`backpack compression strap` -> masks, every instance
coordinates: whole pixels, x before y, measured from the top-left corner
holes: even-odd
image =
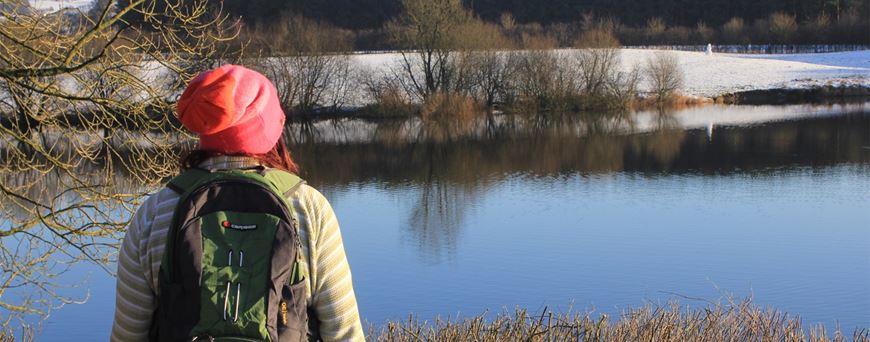
[[[217,172],[196,168],[192,168],[184,171],[179,175],[170,180],[166,186],[183,197],[189,192],[206,183],[221,178],[226,178],[227,173],[247,178],[254,179],[267,184],[277,193],[282,194],[285,201],[306,182],[296,175],[282,170],[274,169],[266,169],[258,168],[256,172],[241,170],[228,170]]]

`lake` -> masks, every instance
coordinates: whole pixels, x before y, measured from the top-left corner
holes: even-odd
[[[495,115],[480,122],[436,124],[417,121],[374,122],[357,120],[339,120],[292,126],[294,156],[304,169],[303,176],[329,198],[338,214],[363,320],[376,325],[414,315],[422,319],[466,317],[522,307],[539,312],[543,309],[618,314],[622,309],[677,300],[692,307],[750,297],[756,303],[800,316],[805,327],[821,323],[832,329],[837,323],[848,335],[855,327],[870,327],[870,103],[846,105],[801,106],[710,106],[674,112],[643,112],[638,114],[510,117]],[[106,340],[111,326],[115,280],[91,265],[80,265],[64,277],[72,281],[89,275],[90,301],[57,309],[44,323],[39,341]]]

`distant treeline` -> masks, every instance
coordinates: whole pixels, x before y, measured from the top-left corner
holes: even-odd
[[[488,21],[497,21],[505,13],[510,13],[520,24],[537,23],[545,26],[557,23],[568,23],[582,20],[585,15],[592,13],[600,17],[612,17],[629,26],[643,26],[651,18],[658,17],[670,25],[691,27],[703,22],[710,26],[720,26],[737,16],[751,24],[758,19],[766,19],[775,12],[790,14],[802,21],[814,18],[823,13],[835,20],[850,15],[866,19],[870,17],[870,4],[865,0],[797,0],[779,1],[733,0],[589,0],[582,1],[570,0],[463,0],[465,6],[473,10],[476,15]],[[231,13],[241,16],[249,23],[274,20],[275,14],[287,11],[324,21],[340,27],[357,30],[379,28],[402,11],[401,0],[260,0],[256,1],[240,0],[224,0],[224,9]]]
[[[837,44],[864,45],[870,44],[870,14],[864,14],[870,6],[859,2],[844,1],[840,11],[829,11],[827,6],[813,7],[826,9],[809,13],[780,9],[762,16],[755,12],[720,20],[696,19],[692,24],[683,24],[688,19],[678,19],[664,9],[642,20],[631,9],[622,14],[613,14],[607,11],[580,13],[570,21],[527,21],[520,18],[530,18],[522,12],[503,12],[493,19],[487,12],[475,11],[481,4],[475,3],[471,12],[488,32],[468,32],[468,35],[491,35],[498,31],[498,35],[509,39],[499,39],[494,46],[490,41],[480,48],[540,48],[577,47],[578,38],[588,31],[605,31],[616,38],[619,44],[632,46],[647,45],[749,45],[773,44],[780,45]],[[251,14],[269,2],[255,6],[233,7],[231,0],[225,9],[232,15],[240,15],[244,42],[252,41],[251,47],[261,51],[273,51],[286,42],[276,39],[276,34],[291,33],[295,30],[308,28],[298,26],[299,18],[316,25],[321,32],[329,36],[329,48],[337,52],[350,50],[363,51],[405,49],[389,37],[388,26],[402,13],[392,14],[393,1],[386,1],[365,11],[360,8],[359,17],[370,15],[379,18],[364,25],[358,25],[341,18],[344,9],[337,9],[329,16],[311,8],[320,8],[336,1],[317,2],[306,7],[282,6],[280,12],[274,12],[266,18]],[[779,9],[773,5],[764,5],[768,8]],[[628,1],[614,1],[628,5]],[[347,5],[353,9],[359,4]],[[669,4],[675,1],[658,1]],[[644,9],[648,5],[637,5]],[[542,10],[550,8],[541,5]]]

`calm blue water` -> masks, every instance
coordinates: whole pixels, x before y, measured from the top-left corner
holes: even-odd
[[[572,137],[539,135],[515,139],[495,138],[458,142],[401,146],[366,143],[298,146],[297,157],[306,169],[306,178],[330,198],[340,221],[362,317],[371,324],[405,319],[412,314],[422,318],[469,316],[521,307],[536,311],[544,308],[611,313],[649,303],[664,303],[681,295],[714,301],[751,296],[754,302],[802,317],[805,326],[821,323],[832,329],[837,322],[849,335],[853,328],[870,326],[870,113],[857,113],[720,127],[712,135],[704,129],[672,128],[634,134]],[[40,341],[103,340],[108,336],[113,311],[114,279],[86,265],[68,277],[75,279],[92,270],[88,304],[67,306],[55,311],[44,323]],[[700,301],[681,299],[682,304],[702,306]]]
[[[411,312],[426,318],[458,314],[469,315],[518,306],[534,309],[573,307],[611,313],[649,301],[657,304],[671,298],[666,292],[715,300],[730,294],[738,299],[752,295],[758,303],[801,315],[807,323],[822,322],[831,327],[838,318],[842,328],[867,327],[870,322],[870,182],[867,167],[850,165],[821,169],[792,169],[766,175],[704,176],[700,175],[648,176],[626,173],[591,176],[576,175],[545,179],[516,175],[482,190],[453,218],[459,222],[448,232],[422,232],[408,224],[412,204],[406,201],[421,196],[418,188],[385,189],[377,184],[362,184],[337,191],[334,202],[342,222],[363,316],[374,323],[405,318]],[[364,208],[354,203],[371,203]]]

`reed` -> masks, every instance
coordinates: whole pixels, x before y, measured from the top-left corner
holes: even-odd
[[[870,329],[856,329],[851,336],[844,335],[837,326],[833,333],[821,326],[803,327],[800,318],[777,310],[758,306],[747,299],[739,303],[716,304],[712,303],[703,308],[693,309],[676,303],[660,306],[649,305],[624,311],[619,317],[586,313],[556,313],[545,308],[541,313],[533,314],[524,309],[502,313],[490,321],[483,315],[462,320],[439,320],[427,322],[412,318],[402,322],[389,322],[379,329],[369,328],[368,337],[370,341],[389,342],[424,341],[473,341],[477,342],[498,341],[573,341],[581,342],[616,341],[657,341],[661,342],[706,341],[778,341],[785,342],[870,341]]]

